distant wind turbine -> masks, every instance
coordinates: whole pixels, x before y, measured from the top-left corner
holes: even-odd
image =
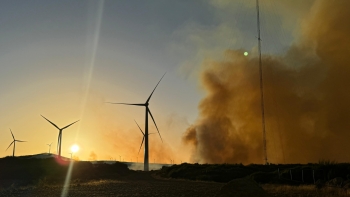
[[[11,135],[12,133],[13,140],[11,144],[10,144],[6,150],[13,144],[14,145],[13,148],[13,158],[15,154],[15,146],[16,142],[25,142],[27,141],[16,140],[13,134],[11,129],[10,128]]]
[[[145,138],[145,134],[140,127],[136,121],[137,120],[134,120],[140,130],[140,131],[143,135],[142,144],[141,142],[140,148],[138,153],[138,155],[140,151],[143,144]],[[153,134],[155,133],[150,133],[147,135]]]
[[[155,90],[162,79],[164,77],[165,73],[164,74],[159,81],[148,98],[145,103],[131,104],[133,103],[114,103],[108,102],[106,103],[115,104],[129,105],[140,106],[144,106],[146,110],[145,113],[145,130],[144,137],[145,145],[144,164],[144,171],[149,171],[149,154],[148,133],[148,114],[150,115],[155,125],[162,142],[164,142],[163,141],[158,128],[151,112],[148,106],[149,106],[149,102]]]
[[[71,160],[72,158],[72,154],[74,153],[68,153],[71,155]]]
[[[62,128],[60,128],[55,124],[43,116],[41,115],[44,119],[45,119],[55,127],[59,130],[58,141],[57,146],[59,155],[61,158],[61,151],[62,135],[62,131],[72,125],[79,121],[79,120],[76,121]]]
[[[50,148],[51,150],[52,141],[50,144],[46,144],[49,146],[49,155],[50,153]]]

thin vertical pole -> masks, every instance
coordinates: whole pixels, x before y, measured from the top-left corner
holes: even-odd
[[[313,179],[315,185],[315,171],[313,169]]]
[[[292,170],[290,170],[290,174],[291,180],[293,180],[292,177],[293,179],[292,174]]]
[[[256,0],[257,19],[258,38],[258,42],[259,60],[259,65],[260,83],[261,102],[262,124],[263,138],[264,157],[265,163],[266,166],[268,163],[267,153],[266,140],[265,121],[265,116],[264,103],[263,84],[263,76],[262,69],[261,50],[261,46],[260,27],[260,21],[259,6],[259,2],[260,1]]]

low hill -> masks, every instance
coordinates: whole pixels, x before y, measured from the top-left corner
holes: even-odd
[[[65,179],[69,168],[71,165],[71,179],[78,179],[82,180],[86,179],[99,179],[103,178],[108,179],[115,179],[130,173],[127,165],[119,162],[112,164],[106,164],[102,163],[93,165],[91,162],[70,160],[66,158],[61,159],[57,157],[52,157],[44,158],[39,155],[39,157],[32,156],[14,157],[10,157],[0,158],[0,186],[14,181],[24,185],[44,179],[48,181],[61,181]]]
[[[161,170],[157,171],[157,175],[166,178],[184,179],[205,181],[228,182],[234,179],[249,177],[259,183],[265,183],[288,184],[292,185],[305,184],[313,184],[320,180],[325,181],[323,182],[329,181],[335,178],[341,178],[345,181],[350,182],[350,164],[346,163],[340,163],[340,164],[329,162],[325,162],[317,164],[291,164],[277,165],[273,164],[267,165],[249,164],[251,165],[233,164],[190,164],[184,163],[180,165],[175,165],[168,167],[163,167]]]

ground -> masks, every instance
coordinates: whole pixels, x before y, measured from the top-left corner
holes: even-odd
[[[68,191],[68,196],[104,196],[127,197],[198,197],[214,197],[225,183],[210,182],[169,179],[160,178],[153,175],[152,172],[135,172],[119,179],[110,180],[106,179],[100,180],[92,180],[86,181],[72,180]],[[350,192],[347,191],[341,188],[324,188],[320,190],[316,189],[314,185],[294,186],[265,184],[261,186],[273,197],[341,197],[350,196]],[[13,196],[33,196],[37,197],[43,196],[47,197],[52,196],[61,196],[63,184],[48,183],[43,181],[35,185],[33,185],[18,187],[14,185],[7,188],[0,188],[0,196],[8,197]]]
[[[332,187],[325,187],[321,189],[317,189],[316,190],[315,185],[302,185],[298,186],[280,185],[264,184],[266,185],[262,185],[263,189],[268,192],[271,196],[276,197],[349,197],[350,195],[350,190],[342,188]]]
[[[150,172],[138,172],[122,178],[119,180],[97,180],[80,183],[74,181],[70,184],[68,196],[102,196],[131,197],[182,197],[197,197],[214,196],[224,184],[211,182],[192,181],[167,179],[161,179],[153,177]],[[18,187],[20,188],[13,187],[0,190],[0,196],[60,196],[63,188],[62,184],[48,184],[42,183],[37,186]]]

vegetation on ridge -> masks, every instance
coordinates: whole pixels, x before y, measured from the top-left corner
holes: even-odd
[[[67,160],[60,160],[57,158],[51,158],[41,159],[21,157],[6,157],[0,159],[0,186],[5,186],[14,182],[20,185],[25,185],[38,182],[40,180],[45,180],[49,182],[62,182],[65,178],[67,174],[69,166],[71,161]],[[114,164],[93,164],[87,161],[73,161],[71,179],[89,180],[92,179],[113,179],[118,178],[127,174],[131,172],[125,164],[118,162]]]

